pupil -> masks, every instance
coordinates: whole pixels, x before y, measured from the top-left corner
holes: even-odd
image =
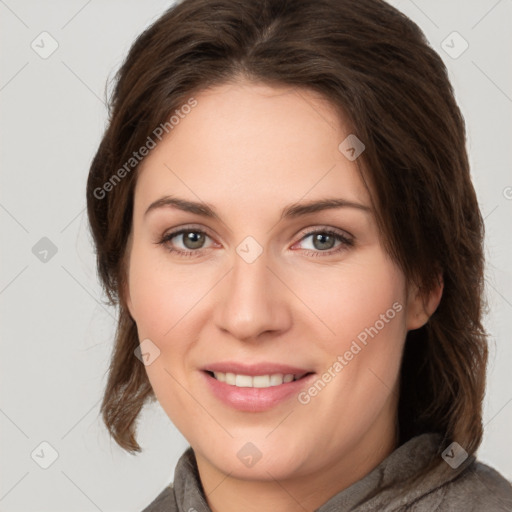
[[[313,243],[316,249],[328,249],[332,248],[332,243],[334,240],[332,236],[324,234],[316,234],[314,238],[314,242]],[[322,244],[326,244],[325,239],[330,239],[331,243],[327,243],[327,248],[326,246],[322,246]],[[315,242],[320,242],[320,246],[319,247],[317,243]]]
[[[195,232],[188,232],[185,237],[184,240],[184,244],[187,248],[191,249],[195,249],[200,248],[204,240],[204,236],[203,234],[199,234]]]

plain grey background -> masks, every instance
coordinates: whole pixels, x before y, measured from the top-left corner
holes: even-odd
[[[111,441],[98,413],[106,378],[115,325],[115,310],[105,306],[96,274],[94,255],[85,214],[85,186],[89,166],[106,124],[105,89],[137,35],[173,3],[168,1],[73,0],[47,1],[0,0],[1,46],[0,106],[1,146],[0,224],[2,229],[2,257],[0,271],[1,334],[2,338],[0,423],[1,435],[0,511],[5,512],[140,511],[172,480],[175,464],[188,445],[157,403],[146,408],[139,421],[138,440],[144,451],[138,456],[129,455]],[[508,0],[447,1],[443,0],[392,0],[393,4],[418,23],[447,65],[461,110],[466,120],[473,177],[486,224],[487,281],[490,310],[485,323],[492,337],[485,410],[485,438],[478,457],[512,480],[512,381],[510,377],[512,316],[512,245],[511,234],[512,198],[511,148],[512,72],[510,65],[512,2]]]

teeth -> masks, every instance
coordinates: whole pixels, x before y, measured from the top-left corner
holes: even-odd
[[[284,383],[284,376],[280,374],[273,374],[275,375],[270,375],[270,381],[269,385],[272,386],[274,386],[279,385]],[[292,374],[292,378],[293,380],[293,376]]]
[[[264,375],[260,376],[254,376],[252,379],[252,386],[254,387],[261,388],[270,387],[271,383],[271,379],[269,375]]]
[[[231,373],[213,372],[215,378],[222,382],[239,387],[244,387],[265,388],[279,385],[297,380],[304,375],[297,375],[296,377],[292,374],[276,374],[255,376],[251,376]]]
[[[240,375],[237,374],[235,378],[235,386],[240,387],[252,387],[253,381],[252,383],[253,379],[250,376]]]

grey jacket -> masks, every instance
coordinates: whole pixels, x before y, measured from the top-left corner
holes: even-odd
[[[363,512],[397,512],[402,511],[427,512],[495,512],[512,511],[512,485],[496,471],[470,456],[454,470],[445,463],[428,478],[422,480],[421,484],[401,496],[397,492],[401,481],[423,467],[436,452],[441,442],[440,436],[436,434],[423,434],[411,439],[399,447],[375,468],[363,478],[337,494],[324,503],[316,512],[336,512],[340,511]],[[175,470],[174,483],[169,484],[142,512],[211,512],[202,488],[193,451],[190,446],[179,460]],[[376,490],[390,483],[391,487],[383,491]]]

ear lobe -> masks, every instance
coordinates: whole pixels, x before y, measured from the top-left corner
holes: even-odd
[[[408,299],[407,318],[407,330],[412,330],[420,328],[427,323],[429,319],[436,310],[441,300],[444,287],[444,282],[441,274],[439,274],[437,278],[437,285],[426,295],[415,285],[410,294]]]

